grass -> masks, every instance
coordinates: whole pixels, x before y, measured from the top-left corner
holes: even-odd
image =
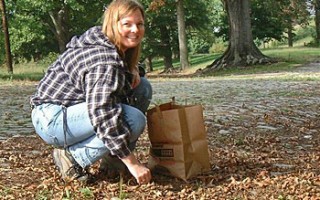
[[[286,48],[264,49],[261,50],[263,54],[272,58],[274,58],[279,61],[276,63],[265,65],[260,65],[250,66],[231,68],[225,70],[221,70],[213,73],[211,76],[218,76],[241,75],[260,74],[267,73],[290,72],[300,66],[307,63],[316,62],[320,62],[320,48],[300,47],[296,47],[292,48]]]
[[[40,80],[43,76],[48,66],[49,65],[39,64],[34,62],[31,62],[27,63],[15,64],[13,67],[13,74],[8,73],[8,72],[5,65],[1,66],[0,69],[0,82],[3,81],[21,80],[28,81],[36,81]]]
[[[189,57],[189,61],[191,66],[187,69],[180,73],[186,74],[189,74],[194,73],[197,69],[201,68],[205,68],[207,65],[211,64],[214,60],[220,56],[220,54],[199,54],[195,55],[190,55]],[[153,67],[153,71],[148,73],[153,75],[158,74],[163,71],[164,67],[164,64],[162,58],[158,58],[160,59],[154,59],[153,64],[152,62]],[[175,69],[179,69],[180,67],[180,62],[178,58],[174,58],[173,61],[173,66]]]
[[[320,48],[316,48],[306,47],[302,46],[298,47],[288,48],[288,47],[261,49],[262,53],[270,57],[277,59],[278,61],[277,63],[266,65],[260,65],[241,67],[231,68],[224,70],[217,71],[209,76],[218,76],[241,75],[256,74],[265,73],[280,72],[291,71],[296,68],[303,64],[320,61]],[[182,72],[186,74],[195,72],[196,70],[205,68],[207,65],[211,64],[214,60],[220,56],[220,54],[204,54],[200,55],[191,55],[190,58],[191,67]],[[157,74],[163,70],[163,65],[162,60],[158,60],[153,63],[154,65],[154,72],[151,72],[152,75]],[[179,66],[179,60],[174,58],[173,63],[173,67],[178,68]]]
[[[287,47],[278,48],[270,49],[262,49],[263,54],[273,58],[276,58],[279,62],[269,65],[259,65],[233,68],[219,71],[215,72],[211,76],[246,75],[264,73],[280,72],[291,71],[301,65],[307,63],[313,62],[320,61],[320,48],[313,48],[300,46],[300,47],[287,48]],[[41,64],[32,62],[26,63],[16,64],[13,66],[14,70],[14,74],[9,74],[6,70],[5,66],[0,67],[0,82],[6,82],[15,80],[32,81],[39,81],[43,76],[49,64]],[[197,55],[190,55],[189,59],[190,61],[191,67],[187,69],[182,72],[184,74],[188,74],[193,73],[197,70],[201,68],[202,69],[213,62],[217,58],[222,54],[199,54]],[[162,59],[155,59],[153,62],[154,71],[149,74],[157,74],[163,70],[163,63]],[[173,59],[173,64],[174,68],[179,68],[179,59]]]
[[[261,51],[267,56],[280,59],[286,62],[300,64],[302,64],[310,62],[320,61],[320,50],[319,48],[301,47],[294,47],[292,48],[282,48],[272,49],[268,49]]]

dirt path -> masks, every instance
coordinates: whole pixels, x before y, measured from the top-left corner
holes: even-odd
[[[151,79],[154,90],[153,103],[160,103],[169,101],[174,95],[178,103],[185,104],[197,103],[203,105],[210,149],[212,171],[196,178],[187,183],[173,178],[155,175],[152,183],[144,186],[136,186],[130,178],[123,184],[123,190],[128,199],[265,199],[320,199],[320,81],[315,79],[320,76],[320,63],[315,63],[299,68],[293,72],[201,79]],[[30,112],[28,104],[28,96],[35,91],[35,83],[0,84],[0,199],[57,199],[68,196],[68,191],[73,199],[108,199],[119,196],[118,180],[112,181],[102,176],[95,184],[85,185],[76,182],[69,185],[63,185],[54,169],[51,156],[51,147],[46,146],[35,135],[29,118]],[[144,163],[148,154],[148,146],[147,133],[139,141],[137,153]],[[97,173],[94,167],[92,173]]]

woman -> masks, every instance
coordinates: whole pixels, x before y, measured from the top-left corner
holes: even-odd
[[[36,93],[31,98],[33,124],[37,133],[46,143],[56,146],[53,152],[54,161],[65,181],[76,179],[86,179],[85,169],[106,155],[119,158],[123,162],[139,184],[148,183],[151,179],[150,170],[140,163],[132,152],[139,137],[146,125],[145,113],[149,105],[152,94],[150,83],[144,78],[140,78],[137,66],[139,58],[141,41],[144,35],[144,11],[140,3],[135,0],[116,0],[109,5],[104,14],[104,19],[102,27],[93,27],[79,37],[73,37],[67,45],[67,49],[49,68],[46,74],[39,84]]]

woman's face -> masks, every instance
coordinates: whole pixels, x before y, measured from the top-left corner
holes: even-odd
[[[141,41],[144,35],[145,31],[144,24],[144,20],[140,10],[137,9],[132,13],[119,20],[118,25],[118,30],[120,34],[120,40],[121,46],[125,52],[128,48],[132,48],[137,46]]]

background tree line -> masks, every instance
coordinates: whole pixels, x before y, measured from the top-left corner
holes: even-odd
[[[172,59],[181,57],[181,69],[188,65],[188,57],[183,54],[198,53],[209,53],[210,49],[220,41],[225,41],[229,44],[222,57],[211,64],[208,68],[218,68],[242,64],[252,64],[267,61],[266,57],[260,53],[258,47],[272,40],[281,41],[287,41],[288,46],[293,46],[295,37],[295,27],[299,25],[305,27],[311,22],[315,24],[308,29],[314,37],[313,42],[309,45],[320,46],[320,0],[284,0],[280,1],[268,0],[246,0],[242,1],[226,0],[200,0],[196,1],[190,0],[140,0],[146,9],[146,33],[143,45],[142,59],[152,71],[152,61],[156,58],[162,58],[166,70],[173,70]],[[48,0],[44,1],[32,0],[2,0],[6,7],[5,14],[8,20],[8,25],[12,56],[15,63],[23,61],[37,61],[45,59],[54,59],[57,54],[63,52],[66,44],[73,35],[79,35],[90,27],[101,23],[103,11],[111,0]],[[0,64],[5,62],[5,43],[4,30],[0,34]],[[186,45],[181,45],[184,40]],[[2,22],[1,31],[4,28]],[[181,37],[185,34],[185,38]]]

